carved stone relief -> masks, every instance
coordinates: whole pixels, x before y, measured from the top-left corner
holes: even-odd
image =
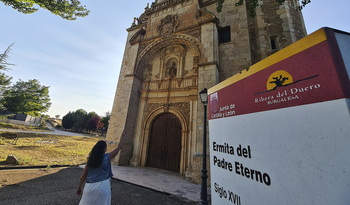
[[[164,109],[167,113],[169,109],[169,107],[173,107],[177,109],[178,111],[182,113],[183,117],[184,115],[186,119],[189,123],[190,115],[190,103],[188,102],[182,102],[178,103],[172,103],[168,104],[160,103],[147,103],[145,116],[149,116],[150,113],[156,109],[160,107],[164,108]]]
[[[177,81],[178,87],[180,87],[183,80],[184,79],[178,79]]]
[[[152,72],[153,65],[152,64],[148,64],[146,70],[145,75],[145,79],[147,79],[151,80]]]
[[[176,59],[175,58],[171,58],[171,60],[170,58],[166,64],[166,70],[165,77],[172,75],[175,76],[177,75],[177,67],[178,63]]]
[[[141,24],[143,24],[147,23],[148,19],[148,15],[146,14],[144,13],[146,12],[142,13],[138,19],[138,23]]]
[[[203,50],[203,47],[199,40],[190,35],[176,34],[178,35],[173,34],[171,39],[169,38],[161,38],[155,41],[148,42],[145,48],[140,47],[139,51],[140,51],[137,58],[137,65],[135,68],[135,72],[138,73],[142,73],[146,70],[145,69],[144,65],[149,63],[153,58],[159,54],[160,49],[170,46],[175,45],[180,45],[185,46],[188,48],[186,49],[191,48],[195,51],[198,56],[201,56],[201,52],[199,51]]]
[[[201,30],[199,29],[195,29],[197,30],[192,30],[185,33],[186,34],[192,36],[196,38],[200,41],[201,41]]]
[[[168,15],[163,19],[161,20],[159,25],[157,26],[157,30],[156,28],[158,34],[163,37],[168,36],[175,32],[176,28],[178,27],[180,22],[178,20],[176,15]]]
[[[198,65],[200,58],[199,60],[199,56],[194,56],[193,59],[193,71],[194,73],[198,73]]]
[[[197,67],[197,65],[199,62],[199,56],[194,56],[193,59],[193,67]]]
[[[139,46],[138,52],[137,56],[139,56],[139,55],[150,43],[149,41],[148,43],[144,43],[140,45]]]

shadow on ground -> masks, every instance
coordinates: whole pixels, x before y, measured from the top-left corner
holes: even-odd
[[[79,204],[80,196],[76,195],[76,190],[82,170],[81,168],[73,167],[69,167],[67,168],[52,168],[47,170],[43,169],[23,169],[1,170],[0,173],[0,204],[12,205],[37,204],[50,204],[54,205],[63,204],[67,205]],[[170,195],[151,190],[113,179],[112,182],[112,204],[129,205],[151,204],[160,205],[167,205],[194,204],[194,203],[182,201],[175,196]]]

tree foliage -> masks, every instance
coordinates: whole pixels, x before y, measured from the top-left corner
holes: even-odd
[[[4,90],[8,88],[8,87],[11,83],[12,77],[9,76],[4,73],[5,72],[0,72],[0,96],[4,96],[3,95]]]
[[[247,4],[248,11],[248,15],[252,17],[254,17],[256,16],[256,12],[255,10],[259,5],[259,4],[258,0],[249,0],[251,1],[242,0],[238,0],[237,4],[236,2],[235,5],[236,6],[242,6],[244,3],[245,1],[250,4],[248,6]],[[222,12],[223,5],[225,0],[218,0],[217,6],[216,9],[218,13]],[[303,7],[304,7],[309,3],[311,3],[311,0],[301,0],[301,6],[299,6],[300,11]],[[276,0],[277,3],[281,4],[285,2],[285,0]]]
[[[9,111],[26,114],[34,116],[40,116],[40,113],[47,112],[51,105],[49,93],[49,87],[41,85],[39,81],[35,79],[26,82],[21,80],[20,80],[9,89],[4,91],[3,98],[1,101],[4,108]]]
[[[78,16],[79,17],[84,17],[88,15],[90,11],[86,9],[86,7],[82,5],[81,5],[80,1],[76,0],[1,0],[6,6],[10,6],[14,9],[22,13],[26,14],[30,14],[35,12],[39,10],[35,5],[39,6],[40,8],[45,9],[56,15],[57,15],[64,19],[69,20],[76,20]]]
[[[6,61],[9,59],[9,55],[11,52],[11,48],[14,44],[13,42],[4,52],[3,54],[0,54],[0,70],[6,70],[10,69],[8,67],[9,65],[13,65],[15,64],[11,64]]]
[[[111,116],[111,114],[108,110],[108,112],[106,112],[104,117],[101,118],[101,123],[103,124],[104,130],[107,130],[109,125],[109,121]]]
[[[73,125],[74,129],[78,131],[82,131],[85,128],[87,120],[87,113],[86,111],[82,109],[79,109],[77,110],[73,113],[75,124]]]
[[[4,52],[3,54],[0,54],[0,101],[3,97],[3,93],[8,87],[11,83],[12,77],[11,77],[7,75],[2,71],[6,71],[9,70],[8,66],[12,65],[14,65],[7,62],[7,61],[9,57],[9,53],[11,53],[11,48],[13,45],[12,43]],[[0,108],[2,108],[2,104],[0,102]]]
[[[89,112],[87,115],[87,122],[89,120],[96,115],[98,114],[94,112]]]
[[[62,126],[67,129],[69,129],[73,128],[74,124],[75,124],[74,115],[72,112],[70,112],[66,114],[62,119]]]
[[[86,127],[87,129],[92,131],[95,132],[99,127],[100,129],[101,122],[100,124],[101,119],[96,113],[94,116],[90,118],[87,122],[87,126]]]
[[[12,86],[10,86],[12,78],[1,71],[6,71],[11,68],[7,67],[15,64],[8,63],[9,55],[11,52],[11,47],[15,44],[13,43],[5,50],[3,54],[0,54],[0,108],[3,109],[14,112],[26,114],[34,116],[40,116],[42,112],[47,112],[51,105],[49,94],[49,87],[40,85],[39,81],[35,79],[27,81],[27,82],[19,80],[17,83]]]
[[[100,128],[101,124],[101,122],[100,124],[101,119],[95,112],[91,112],[87,113],[84,109],[79,109],[74,112],[70,112],[67,114],[62,118],[62,126],[67,129],[73,129],[77,131],[90,130],[94,131],[99,128]],[[97,119],[95,116],[98,116],[98,121]],[[91,119],[95,119],[93,120],[91,122]]]

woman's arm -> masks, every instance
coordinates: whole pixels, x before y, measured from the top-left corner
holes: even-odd
[[[87,164],[86,164],[83,171],[82,175],[81,175],[77,191],[77,195],[80,195],[81,194],[81,190],[84,183],[87,177],[87,166],[88,168]]]
[[[120,141],[117,148],[116,148],[109,153],[110,159],[110,160],[114,159],[119,152],[123,145],[124,145],[125,131],[126,130],[124,130],[121,136]]]

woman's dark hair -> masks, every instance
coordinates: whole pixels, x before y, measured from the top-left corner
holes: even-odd
[[[106,142],[101,140],[102,141],[99,141],[95,144],[90,153],[89,156],[87,164],[88,164],[88,167],[92,168],[96,168],[101,165],[103,159],[104,153],[104,151],[107,145]]]

